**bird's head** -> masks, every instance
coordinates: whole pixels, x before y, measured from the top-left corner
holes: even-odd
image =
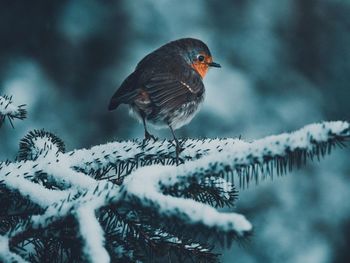
[[[191,38],[180,39],[174,42],[183,50],[182,55],[187,63],[203,78],[206,74],[210,66],[211,67],[216,67],[221,68],[220,64],[213,62],[213,59],[209,49],[205,43],[200,40]]]

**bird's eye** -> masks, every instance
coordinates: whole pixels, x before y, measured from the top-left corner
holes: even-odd
[[[199,60],[197,61],[203,62],[205,59],[206,58],[202,55],[198,55],[197,59]]]

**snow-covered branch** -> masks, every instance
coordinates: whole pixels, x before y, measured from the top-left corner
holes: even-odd
[[[4,214],[4,219],[13,222],[2,234],[0,254],[0,258],[8,260],[17,255],[5,248],[22,246],[17,256],[29,260],[23,244],[34,244],[39,256],[43,247],[42,240],[42,233],[51,233],[55,236],[67,236],[62,230],[62,225],[66,227],[69,222],[74,221],[78,227],[70,229],[69,236],[72,240],[77,239],[82,245],[82,254],[91,262],[106,262],[121,259],[136,260],[139,252],[149,249],[153,251],[159,246],[167,244],[169,250],[185,250],[198,256],[209,251],[190,236],[200,232],[211,234],[231,240],[244,237],[252,231],[252,225],[244,216],[233,212],[225,213],[217,211],[216,207],[224,205],[232,205],[237,194],[235,187],[237,181],[242,188],[252,180],[257,181],[274,174],[280,174],[315,157],[321,157],[329,152],[334,147],[350,137],[350,123],[338,121],[309,125],[295,132],[277,135],[250,142],[234,139],[224,139],[182,140],[184,151],[180,153],[181,164],[177,165],[172,141],[149,141],[145,146],[139,141],[115,142],[65,153],[63,142],[51,133],[40,131],[33,131],[21,141],[18,162],[0,162],[0,178],[2,193],[9,192],[14,200],[26,200],[37,208],[23,213],[23,207],[18,207],[21,213]],[[180,239],[175,236],[180,227],[184,231]],[[69,258],[68,252],[62,248],[64,256]],[[146,243],[141,250],[139,242]]]
[[[18,157],[21,160],[36,160],[39,156],[43,155],[52,154],[57,154],[58,152],[65,153],[65,146],[62,140],[52,133],[42,130],[33,130],[26,135],[20,142],[20,147]]]
[[[151,141],[144,145],[143,141],[134,140],[130,141],[113,142],[102,145],[95,146],[90,149],[86,149],[76,150],[69,153],[72,164],[75,168],[90,174],[103,173],[113,168],[118,177],[122,177],[128,174],[139,166],[145,166],[153,164],[167,164],[172,165],[176,164],[176,155],[173,141],[164,140],[155,142]],[[224,149],[228,149],[233,146],[236,142],[245,143],[239,139],[227,138],[220,139],[187,139],[180,141],[184,150],[181,152],[180,159],[183,162],[194,159],[198,159],[206,155],[220,153]]]
[[[12,97],[4,96],[0,96],[0,128],[6,119],[7,118],[11,124],[12,128],[13,126],[12,120],[15,119],[22,119],[26,118],[27,112],[24,107],[25,106],[24,104],[20,105],[17,106],[13,104]]]
[[[0,260],[3,262],[12,262],[25,263],[28,262],[18,255],[10,251],[9,244],[9,239],[5,236],[0,236]]]
[[[86,256],[88,261],[93,262],[97,262],[106,263],[110,262],[110,257],[104,246],[104,233],[95,215],[94,211],[94,207],[90,207],[90,203],[89,205],[81,206],[77,211],[77,215],[79,223],[80,231],[81,235],[85,242],[84,248],[84,252]]]

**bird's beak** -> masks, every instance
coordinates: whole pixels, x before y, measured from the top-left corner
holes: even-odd
[[[221,65],[217,63],[213,62],[211,62],[207,64],[209,65],[207,66],[214,67],[221,68]]]

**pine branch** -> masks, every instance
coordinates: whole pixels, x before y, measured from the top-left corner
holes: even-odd
[[[243,216],[235,213],[220,213],[212,206],[233,205],[237,193],[233,185],[238,182],[243,187],[253,180],[257,181],[274,174],[279,175],[314,158],[319,158],[329,153],[335,146],[343,144],[350,136],[349,122],[326,122],[319,124],[313,124],[293,133],[267,137],[250,143],[234,139],[183,140],[184,152],[181,153],[182,164],[175,166],[174,146],[171,141],[151,142],[143,146],[137,141],[111,143],[81,150],[65,153],[62,141],[49,132],[35,131],[22,140],[20,158],[17,162],[0,162],[0,179],[3,194],[11,192],[14,196],[14,204],[9,206],[16,217],[5,214],[3,220],[9,227],[2,230],[4,249],[0,250],[0,258],[6,261],[20,256],[27,260],[44,260],[55,253],[64,260],[69,258],[75,261],[88,260],[95,262],[108,259],[133,261],[138,257],[140,243],[146,240],[155,246],[154,251],[167,244],[170,249],[185,250],[189,257],[202,252],[207,258],[216,257],[213,253],[204,249],[199,234],[211,236],[213,240],[223,240],[229,244],[234,239],[243,238],[252,231],[252,226]],[[97,221],[95,214],[100,215],[103,210],[112,208],[121,213],[128,210],[136,213],[136,221],[144,227],[138,227],[125,217],[116,221],[133,230],[127,233],[133,239],[123,240],[123,231],[114,235],[107,231],[110,221],[101,220]],[[68,227],[70,240],[77,239],[83,255],[75,254],[60,241],[64,238],[61,231]],[[35,247],[35,256],[25,249],[26,245]],[[168,242],[166,238],[181,239],[181,246],[176,242]],[[148,235],[139,240],[140,230]],[[93,227],[95,236],[86,230]],[[24,204],[26,214],[23,216],[23,206],[15,204]]]
[[[77,216],[79,224],[80,229],[80,233],[84,241],[84,247],[83,251],[86,256],[86,260],[90,262],[97,262],[106,263],[110,262],[110,257],[108,253],[104,247],[104,233],[99,223],[96,218],[94,213],[95,207],[91,207],[91,201],[90,204],[84,206],[80,206],[77,211]]]
[[[152,140],[145,144],[142,141],[134,140],[132,141],[126,141],[109,143],[93,147],[89,149],[76,150],[68,153],[75,169],[97,177],[96,179],[106,179],[118,181],[139,167],[152,165],[153,164],[172,165],[176,164],[176,156],[174,142],[170,140],[166,140],[153,142]],[[233,149],[236,142],[245,143],[239,139],[225,138],[223,139],[184,139],[180,141],[184,150],[181,152],[180,157],[181,162],[198,159],[206,155],[219,153],[226,149]],[[115,171],[113,176],[105,175],[111,170]]]
[[[275,168],[278,174],[282,174],[295,163],[299,164],[309,158],[325,156],[336,143],[349,138],[349,124],[344,122],[334,122],[312,125],[308,126],[294,133],[268,137],[250,144],[242,143],[236,143],[236,149],[232,152],[224,149],[221,153],[209,155],[198,160],[188,162],[179,166],[161,166],[157,165],[140,168],[129,176],[123,184],[124,195],[130,198],[129,202],[135,202],[155,209],[159,217],[176,218],[195,225],[202,224],[217,231],[230,232],[235,237],[243,236],[246,231],[250,231],[251,227],[244,217],[232,213],[227,216],[220,213],[206,205],[194,204],[194,200],[181,199],[163,195],[162,188],[177,185],[186,185],[196,180],[200,181],[207,176],[229,177],[233,179],[235,175],[239,178],[242,185],[249,182],[253,176],[257,182],[260,177],[265,178],[264,171],[271,171]]]
[[[63,141],[54,134],[43,130],[35,130],[28,133],[20,142],[19,154],[18,155],[19,160],[36,160],[40,156],[44,156],[50,153],[52,154],[56,154],[60,152],[63,153],[65,152],[65,146]]]
[[[226,179],[210,176],[199,182],[195,180],[188,184],[184,185],[177,184],[172,187],[163,188],[162,190],[163,194],[168,195],[179,197],[189,198],[194,200],[200,202],[208,204],[213,207],[229,207],[233,206],[238,196],[238,192],[235,188],[233,184],[225,180]]]
[[[7,118],[13,128],[13,121],[14,119],[18,119],[22,120],[26,118],[27,114],[27,112],[25,108],[25,104],[24,104],[17,106],[13,105],[12,97],[6,96],[0,96],[0,128]]]
[[[110,206],[108,209],[104,208],[99,216],[106,234],[106,240],[117,241],[119,245],[125,241],[129,244],[137,244],[127,249],[133,252],[134,259],[144,261],[152,257],[161,258],[175,258],[182,263],[184,255],[188,258],[192,258],[196,262],[203,260],[207,262],[216,262],[217,255],[212,252],[212,248],[207,245],[194,242],[192,239],[186,238],[184,236],[178,237],[174,234],[181,234],[177,231],[171,233],[159,228],[160,222],[146,211],[135,211],[131,206],[121,207]]]
[[[243,237],[245,233],[252,230],[251,224],[241,215],[233,213],[228,214],[220,213],[215,209],[208,205],[200,203],[190,199],[179,198],[162,194],[160,185],[188,184],[195,177],[184,175],[181,177],[176,174],[177,167],[153,165],[154,166],[144,167],[139,169],[130,175],[123,183],[122,194],[127,202],[133,203],[137,206],[139,205],[154,210],[153,212],[158,214],[159,217],[164,217],[185,222],[189,225],[194,225],[201,228],[204,227],[210,228],[214,231],[231,233],[236,237]]]
[[[9,246],[9,241],[7,237],[5,236],[0,236],[0,260],[3,262],[13,262],[24,263],[28,262],[18,255],[10,251]]]

